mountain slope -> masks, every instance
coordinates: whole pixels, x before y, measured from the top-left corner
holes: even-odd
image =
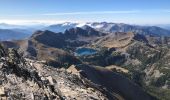
[[[12,30],[6,29],[0,29],[0,39],[1,41],[10,40],[18,40],[27,38],[31,35],[25,33]]]
[[[78,65],[74,67],[76,68],[75,69],[81,72],[79,73],[82,74],[82,75],[96,84],[100,85],[105,88],[109,91],[114,94],[114,93],[118,94],[123,98],[126,100],[137,100],[135,99],[142,100],[152,100],[156,99],[152,97],[146,93],[138,86],[133,83],[129,80],[124,77],[109,70],[105,68],[93,66],[83,65]]]
[[[56,33],[49,31],[38,31],[34,33],[31,37],[26,40],[20,41],[2,42],[7,47],[17,48],[22,52],[25,57],[34,58],[34,59],[43,60],[47,61],[47,64],[57,67],[65,66],[67,65],[80,63],[80,62],[77,58],[73,56],[73,52],[71,51],[70,53],[70,50],[74,49],[77,47],[82,46],[89,43],[91,40],[95,40],[91,37],[97,38],[96,37],[100,36],[100,32],[93,30],[92,32],[92,29],[86,30],[79,28],[72,28],[74,29],[66,30],[64,34],[60,33]]]

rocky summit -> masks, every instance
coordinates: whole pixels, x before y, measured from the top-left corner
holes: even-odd
[[[144,99],[147,100],[151,100],[153,97],[144,92],[141,88],[132,83],[127,79],[118,74],[119,75],[113,73],[109,70],[103,68],[103,69],[96,67],[85,65],[76,65],[78,66],[72,65],[68,69],[60,68],[56,68],[46,65],[44,61],[40,61],[28,59],[23,58],[15,49],[5,49],[0,45],[0,79],[1,77],[0,84],[0,99],[5,100],[19,100],[17,99],[24,100],[74,100],[72,99],[81,100],[124,100],[129,99],[133,100],[137,99],[140,100]],[[124,85],[121,88],[121,84],[126,83],[130,85]],[[104,79],[107,83],[102,83]],[[136,96],[132,94],[136,92]],[[131,88],[129,91],[128,88],[129,86]],[[121,89],[127,89],[125,91]],[[141,98],[137,98],[141,95]]]
[[[83,100],[93,100],[95,99],[104,100],[108,99],[106,90],[103,89],[94,84],[88,80],[78,75],[72,74],[64,69],[58,69],[47,66],[43,64],[45,62],[36,61],[22,58],[17,52],[17,51],[13,49],[5,50],[1,47],[0,52],[0,79],[1,77],[0,84],[0,99],[3,100],[7,100],[9,99],[16,100],[20,99],[25,100],[56,100],[72,100],[76,98],[76,99]]]

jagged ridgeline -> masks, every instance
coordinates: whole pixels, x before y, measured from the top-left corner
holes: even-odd
[[[67,70],[65,69],[59,69],[49,66],[45,65],[43,62],[29,59],[25,59],[14,49],[4,49],[1,45],[0,48],[0,85],[0,98],[4,100],[5,99],[12,99],[16,100],[20,99],[33,100],[40,100],[44,99],[49,100],[63,100],[67,99],[70,100],[74,99],[81,100],[95,100],[93,99],[102,100],[125,100],[129,99],[134,100],[138,99],[139,100],[151,100],[155,99],[146,93],[139,87],[120,75],[113,72],[104,68],[97,67],[85,65],[81,65],[73,66],[75,65],[70,66]],[[129,90],[128,92],[124,90],[123,89]],[[103,80],[105,81],[103,84]]]

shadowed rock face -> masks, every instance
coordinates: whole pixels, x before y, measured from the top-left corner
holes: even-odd
[[[81,46],[85,44],[87,44],[85,43],[89,41],[84,42],[80,39],[78,38],[83,37],[84,39],[89,38],[94,36],[96,37],[101,36],[103,33],[96,31],[92,28],[85,29],[79,28],[72,28],[68,30],[67,30],[63,33],[55,33],[47,30],[45,31],[38,31],[33,34],[30,39],[30,40],[34,40],[47,46],[53,47],[56,48],[64,48],[73,46],[76,47]]]
[[[155,98],[154,98],[149,95],[137,85],[133,83],[128,79],[127,79],[124,77],[105,68],[100,67],[96,67],[85,65],[79,65],[75,67],[76,69],[81,71],[82,76],[83,76],[90,80],[96,84],[100,85],[104,87],[109,91],[114,94],[115,93],[119,94],[122,97],[126,99],[124,100],[155,100]]]

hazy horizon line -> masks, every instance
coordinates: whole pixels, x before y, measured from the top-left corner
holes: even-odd
[[[138,25],[170,25],[170,23],[157,23],[153,24],[143,23],[134,23],[122,22],[108,21],[63,21],[59,20],[61,21],[55,20],[0,20],[0,24],[4,24],[17,25],[50,25],[54,24],[69,23],[76,23],[80,24],[89,23],[96,23],[94,22],[100,23],[104,22],[109,23],[116,23],[121,24],[121,23],[125,24]]]

